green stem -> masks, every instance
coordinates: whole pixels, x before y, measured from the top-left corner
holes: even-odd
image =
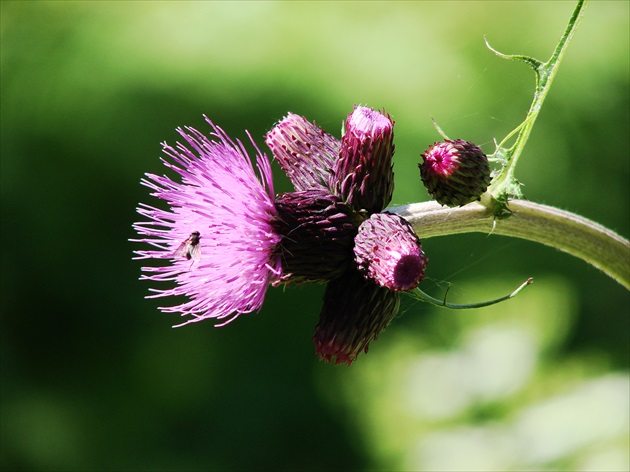
[[[419,288],[416,288],[409,293],[417,299],[431,304],[435,306],[459,310],[464,309],[470,309],[486,307],[496,304],[514,297],[524,288],[532,283],[533,279],[530,277],[511,293],[496,299],[487,301],[468,304],[454,304],[446,302],[447,291],[443,300],[439,300],[427,294]]]
[[[593,265],[630,290],[630,242],[614,232],[584,217],[552,207],[523,200],[510,200],[509,207],[512,212],[511,218],[499,220],[494,219],[492,210],[476,202],[457,208],[444,207],[433,201],[413,204],[391,208],[388,211],[398,214],[407,220],[414,228],[421,240],[431,237],[470,232],[482,232],[515,237],[537,242],[553,247],[577,257]]]
[[[584,12],[585,0],[578,0],[577,4],[569,21],[566,29],[549,60],[545,62],[523,55],[505,55],[495,50],[485,41],[489,49],[497,55],[502,58],[524,62],[534,70],[536,81],[534,97],[526,119],[520,127],[519,133],[513,146],[506,150],[497,149],[497,153],[503,151],[503,156],[506,160],[506,164],[499,175],[494,179],[488,191],[495,199],[500,200],[502,195],[512,191],[514,179],[514,171],[519,157],[523,150],[535,123],[537,117],[559,67],[562,58],[576,30],[580,20]]]

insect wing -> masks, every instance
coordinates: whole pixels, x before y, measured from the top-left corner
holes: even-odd
[[[175,258],[180,258],[185,257],[189,260],[189,247],[190,245],[188,239],[180,244],[173,254],[174,259]]]
[[[188,247],[187,256],[186,254],[187,259],[191,259],[195,261],[199,261],[201,259],[201,255],[200,244],[198,243],[194,245],[189,244]]]

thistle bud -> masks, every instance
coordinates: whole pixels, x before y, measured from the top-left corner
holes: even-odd
[[[340,149],[340,141],[325,132],[315,124],[296,114],[290,113],[276,125],[266,136],[266,142],[280,166],[286,173],[297,191],[316,189],[327,189],[329,177]]]
[[[399,310],[400,294],[378,286],[366,278],[355,269],[351,268],[343,276],[328,283],[324,296],[324,302],[319,321],[313,338],[319,358],[337,364],[343,363],[350,365],[361,352],[368,352],[369,344],[376,339],[395,317]]]
[[[473,143],[458,139],[435,143],[422,154],[424,162],[419,165],[422,180],[430,195],[439,203],[450,207],[461,206],[479,199],[486,190],[491,180],[488,159],[481,149]]]
[[[415,288],[424,276],[427,260],[424,254],[418,238],[410,224],[400,216],[386,213],[373,214],[368,220],[362,223],[355,238],[354,255],[359,270],[368,278],[372,280],[378,285],[394,291],[406,291]]]
[[[348,116],[345,125],[345,133],[341,141],[341,148],[330,179],[330,188],[339,195],[356,210],[365,210],[369,213],[381,212],[390,201],[393,193],[393,180],[392,159],[394,151],[393,136],[393,128],[394,124],[389,115],[364,107],[356,107],[353,113]]]
[[[355,235],[360,221],[348,205],[342,202],[340,198],[320,189],[281,194],[275,201],[275,208],[278,215],[274,225],[276,231],[282,238],[276,249],[276,254],[280,260],[282,268],[282,276],[279,282],[310,282],[331,280],[338,277],[347,270],[350,260],[348,256],[351,252]]]

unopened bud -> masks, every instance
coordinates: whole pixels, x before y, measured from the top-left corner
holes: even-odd
[[[331,188],[356,210],[365,210],[369,213],[381,212],[391,201],[394,186],[392,164],[392,159],[394,151],[393,136],[394,123],[389,115],[366,107],[356,107],[353,113],[348,116],[345,125],[345,133],[342,138],[339,158],[335,163],[331,179]]]
[[[345,272],[351,260],[348,256],[351,252],[355,235],[360,221],[348,205],[342,202],[340,198],[322,190],[311,190],[281,194],[276,198],[275,207],[278,215],[274,225],[282,240],[275,250],[281,262],[283,275],[280,282],[311,282],[331,280]]]
[[[479,199],[486,190],[491,180],[488,159],[481,149],[473,143],[458,139],[435,143],[422,154],[424,162],[419,165],[422,180],[430,195],[439,203],[450,207],[461,206]]]
[[[367,277],[380,286],[396,291],[406,291],[415,288],[424,276],[427,260],[423,252],[419,239],[408,222],[398,215],[383,213],[373,215],[367,220],[362,223],[355,239],[354,253],[356,262],[360,271]]]
[[[367,352],[370,343],[376,339],[398,313],[401,294],[376,285],[371,281],[367,279],[355,269],[351,268],[343,276],[328,283],[324,297],[324,302],[316,332],[313,338],[319,358],[337,364],[343,363],[350,365],[361,352]]]
[[[338,156],[340,145],[340,141],[325,132],[315,124],[296,114],[290,113],[276,125],[266,136],[266,142],[280,166],[286,173],[297,191],[317,189],[327,189],[331,170]]]

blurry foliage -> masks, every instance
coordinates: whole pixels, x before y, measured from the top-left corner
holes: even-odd
[[[397,470],[479,470],[626,470],[628,465],[628,428],[630,385],[627,374],[607,372],[611,367],[608,359],[600,354],[558,355],[573,322],[575,295],[565,280],[554,278],[544,278],[538,281],[539,288],[519,304],[498,305],[466,316],[445,316],[433,308],[428,310],[426,323],[409,321],[410,329],[383,338],[381,354],[371,367],[352,369],[336,391],[322,384],[322,391],[332,402],[355,409],[354,421],[381,468]],[[487,279],[491,286],[481,290],[476,286],[468,288],[487,298],[497,289],[506,291],[510,288],[504,281]],[[410,306],[402,317],[409,318],[416,307]],[[357,390],[364,393],[361,402],[356,401]]]
[[[130,260],[136,203],[150,199],[138,182],[143,172],[163,173],[159,142],[176,140],[175,127],[189,124],[205,131],[204,113],[234,137],[244,139],[247,128],[263,149],[263,134],[288,111],[302,114],[338,137],[342,121],[356,103],[386,109],[396,121],[395,205],[427,199],[416,168],[420,153],[439,137],[430,123],[432,115],[450,137],[472,140],[491,153],[493,137],[499,139],[523,119],[531,98],[534,77],[525,66],[500,60],[484,48],[483,35],[500,51],[548,58],[574,6],[567,2],[1,2],[1,159],[2,259],[1,278],[1,465],[3,470],[306,470],[439,467],[445,444],[487,459],[484,451],[505,451],[497,467],[543,463],[548,468],[594,468],[592,464],[618,465],[627,429],[591,436],[560,452],[527,459],[512,433],[521,416],[582,388],[610,378],[616,392],[623,392],[629,360],[629,298],[625,290],[583,262],[532,243],[485,235],[464,235],[422,241],[430,260],[424,289],[439,296],[450,281],[452,301],[476,301],[495,296],[533,274],[537,282],[516,298],[497,308],[454,313],[434,310],[411,301],[383,336],[350,369],[317,362],[310,339],[320,310],[322,286],[270,289],[263,310],[217,330],[209,322],[171,331],[177,319],[157,312],[158,302],[142,300],[149,287],[137,281],[140,264]],[[629,172],[628,2],[596,1],[588,7],[516,172],[529,199],[565,208],[601,222],[626,236],[630,233]],[[468,378],[474,401],[453,390],[427,412],[400,400],[447,388],[458,376],[444,379],[440,359],[471,361],[470,336],[491,333],[498,322],[529,340],[493,378],[498,383],[491,396],[483,391],[487,383]],[[572,423],[561,416],[548,422],[551,445]],[[291,188],[276,166],[276,191]],[[414,362],[430,369],[428,379],[410,367]]]

